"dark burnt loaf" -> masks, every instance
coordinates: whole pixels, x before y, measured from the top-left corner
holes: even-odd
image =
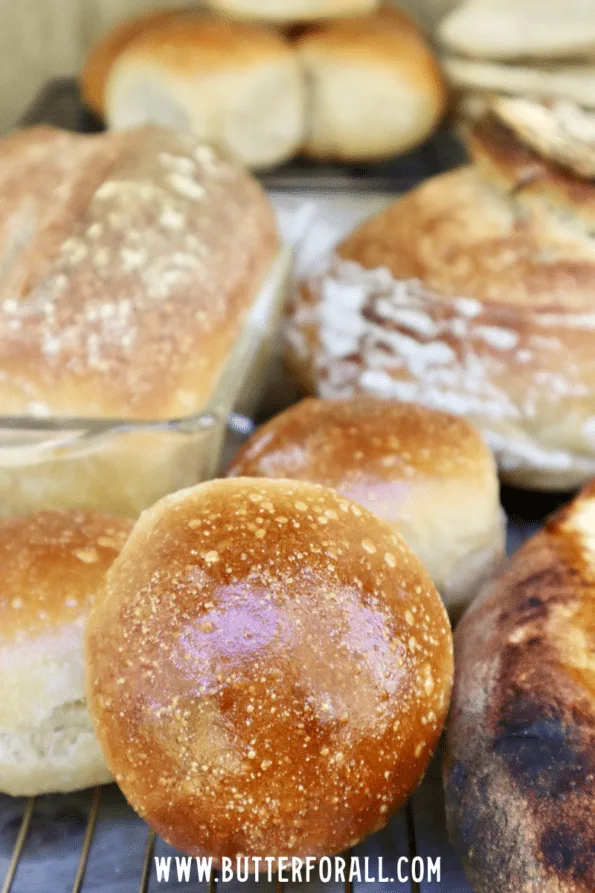
[[[444,766],[447,813],[450,835],[476,891],[486,893],[591,893],[595,888],[595,488],[593,484],[572,503],[556,514],[542,531],[520,548],[497,583],[489,584],[464,617],[455,634],[456,675]]]

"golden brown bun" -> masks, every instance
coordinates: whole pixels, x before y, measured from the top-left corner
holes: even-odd
[[[306,89],[304,75],[295,51],[281,33],[261,26],[201,15],[175,19],[140,35],[123,50],[112,67],[106,88],[105,108],[109,127],[119,129],[151,122],[192,132],[196,137],[220,148],[251,168],[278,164],[295,154],[302,141],[305,127]]]
[[[237,455],[228,472],[229,476],[302,479],[330,487],[380,516],[402,535],[427,569],[451,613],[455,615],[477,593],[479,585],[491,576],[504,557],[505,533],[494,459],[478,433],[466,421],[444,413],[411,404],[364,397],[330,401],[308,399],[285,411],[258,430]]]
[[[513,557],[500,580],[488,586],[461,621],[455,635],[456,674],[445,761],[446,804],[451,836],[477,893],[591,893],[595,888],[595,627],[595,487],[591,486],[581,497],[556,516]]]
[[[0,565],[3,574],[0,589],[0,677],[3,681],[0,702],[0,791],[18,796],[80,789],[111,780],[93,732],[84,701],[83,655],[83,633],[88,614],[101,589],[106,572],[124,544],[133,523],[94,512],[45,512],[0,521]]]
[[[101,40],[94,47],[89,56],[81,74],[80,85],[82,96],[87,106],[98,116],[103,117],[105,110],[104,103],[105,87],[112,67],[119,55],[133,40],[146,31],[189,13],[188,9],[181,7],[177,9],[165,9],[153,10],[139,17],[127,19],[114,28]]]
[[[420,403],[465,416],[480,429],[496,454],[503,477],[519,486],[568,490],[595,475],[595,247],[591,234],[595,219],[595,184],[572,177],[519,144],[508,131],[486,121],[473,130],[471,149],[477,163],[426,181],[382,213],[362,225],[340,245],[325,274],[310,277],[290,312],[289,327],[292,361],[304,383],[324,397],[348,396],[361,391]]]
[[[154,127],[115,134],[82,136],[40,128],[18,132],[0,143],[0,199],[3,210],[0,225],[0,414],[124,418],[174,418],[202,410],[213,392],[247,314],[279,249],[273,209],[255,181],[212,149],[183,134]]]
[[[285,22],[296,22],[355,15],[371,12],[377,7],[378,0],[207,0],[208,5],[221,12],[240,18]]]
[[[309,127],[304,148],[312,157],[348,160],[383,158],[404,152],[424,141],[436,126],[444,110],[446,93],[438,65],[418,26],[405,13],[384,6],[374,15],[336,21],[310,29],[297,40],[297,48],[308,77],[309,93]]]
[[[383,825],[419,782],[437,742],[448,705],[452,666],[451,634],[444,606],[425,571],[401,538],[375,516],[330,490],[302,482],[238,479],[211,482],[166,498],[142,516],[107,582],[106,595],[90,619],[86,644],[88,693],[93,719],[108,763],[131,805],[170,843],[188,853],[222,856],[320,856],[342,850]]]

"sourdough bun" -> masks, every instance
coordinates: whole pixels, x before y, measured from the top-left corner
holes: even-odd
[[[109,127],[119,129],[151,122],[192,132],[198,138],[217,146],[249,167],[265,167],[277,164],[291,157],[300,146],[305,128],[305,84],[301,67],[293,49],[281,34],[263,27],[206,16],[196,16],[172,21],[142,34],[121,53],[111,70],[106,87],[106,114]]]
[[[250,18],[284,22],[313,20],[363,14],[371,12],[376,8],[379,0],[207,0],[208,5],[220,12],[241,18]]]
[[[187,14],[184,8],[153,10],[139,17],[127,19],[109,31],[107,35],[94,46],[83,69],[80,80],[80,90],[85,103],[98,117],[103,117],[105,111],[104,104],[105,86],[113,64],[124,49],[136,38],[144,32]]]
[[[227,473],[232,476],[286,478],[310,481],[327,486],[372,511],[399,532],[424,564],[452,615],[456,615],[503,560],[505,545],[504,519],[499,500],[499,488],[494,459],[478,433],[466,421],[447,414],[411,404],[365,397],[330,401],[308,399],[282,413],[260,429],[239,452]]]
[[[595,218],[595,184],[571,176],[521,145],[510,132],[485,121],[473,132],[471,147],[476,163],[426,181],[379,215],[366,222],[340,244],[326,271],[309,277],[290,311],[289,336],[292,361],[304,383],[324,397],[350,396],[361,391],[409,401],[466,416],[482,433],[496,454],[502,476],[513,484],[530,488],[567,490],[587,482],[595,473],[595,302],[595,249],[591,235]]]
[[[257,183],[238,167],[189,135],[154,127],[86,137],[50,129],[27,129],[0,141],[0,197],[4,211],[0,223],[0,414],[125,419],[170,419],[201,412],[215,390],[244,322],[279,251],[274,211]]]
[[[476,893],[591,893],[595,886],[595,671],[593,634],[595,618],[595,489],[592,485],[581,497],[556,516],[514,555],[500,579],[486,588],[459,624],[455,636],[455,686],[447,736],[444,770],[447,814],[451,838],[463,862]]]
[[[94,512],[71,512],[46,511],[0,521],[0,565],[3,571],[0,592],[0,675],[3,681],[0,702],[0,791],[16,796],[72,791],[111,780],[93,731],[85,704],[83,662],[83,634],[88,614],[103,586],[105,574],[122,547],[133,523]]]
[[[452,666],[451,635],[445,610],[426,572],[402,539],[387,524],[335,492],[303,482],[237,479],[210,482],[164,499],[142,515],[107,582],[106,595],[91,616],[86,642],[87,688],[93,720],[108,763],[129,802],[165,840],[188,853],[214,856],[321,856],[342,850],[383,825],[419,782],[437,742],[448,705]]]
[[[436,126],[444,110],[445,90],[437,63],[419,28],[404,13],[384,6],[375,15],[337,21],[311,29],[297,40],[297,49],[307,74],[309,89],[309,123],[304,148],[307,154],[322,159],[358,160],[384,158],[406,151],[424,141]]]

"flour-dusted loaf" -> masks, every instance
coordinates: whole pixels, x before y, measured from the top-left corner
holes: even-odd
[[[448,706],[452,669],[452,640],[446,612],[425,570],[400,536],[371,513],[333,491],[301,481],[233,479],[209,482],[166,498],[142,515],[106,584],[106,592],[89,621],[86,640],[87,690],[91,712],[107,761],[129,802],[167,841],[186,852],[214,857],[320,856],[338,853],[383,826],[417,785],[437,743]]]
[[[273,209],[257,184],[246,173],[191,136],[153,127],[120,133],[86,137],[44,128],[18,132],[0,143],[0,271],[0,414],[160,419],[182,416],[202,410],[215,388],[245,318],[279,249]]]
[[[105,91],[106,118],[110,127],[117,129],[152,122],[192,132],[196,137],[219,147],[250,167],[266,167],[280,163],[295,154],[302,142],[305,130],[306,90],[304,74],[294,49],[280,32],[257,25],[228,20],[205,14],[175,18],[141,34],[122,51],[111,68]]]
[[[446,96],[442,77],[436,60],[419,27],[404,12],[384,6],[376,14],[331,22],[307,30],[297,41],[297,48],[306,72],[309,91],[308,126],[304,148],[307,154],[320,159],[330,158],[350,161],[383,158],[402,153],[424,141],[435,128],[443,113]]]
[[[592,237],[595,208],[595,184],[569,175],[516,142],[512,133],[491,120],[477,125],[469,144],[476,163],[429,180],[363,225],[339,245],[326,269],[307,278],[289,314],[290,361],[308,388],[327,398],[362,392],[416,402],[465,416],[480,429],[495,452],[503,478],[520,486],[564,490],[586,482],[595,472],[595,247]]]
[[[479,434],[465,420],[417,405],[364,397],[342,400],[304,400],[262,426],[236,455],[227,474],[234,476],[300,479],[328,486],[365,507],[389,523],[406,541],[426,567],[452,616],[456,617],[503,561],[505,546],[505,524],[499,498],[499,487],[494,460]]]
[[[594,485],[547,523],[546,527],[517,552],[498,581],[487,586],[460,623],[455,634],[455,686],[447,734],[444,770],[447,815],[451,838],[464,863],[475,893],[592,893],[595,886],[595,489]]]
[[[69,791],[107,782],[111,779],[92,728],[85,703],[83,661],[84,629],[91,606],[100,596],[105,574],[126,541],[133,523],[96,512],[79,511],[71,512],[43,511],[29,515],[0,520],[0,563],[3,581],[0,587],[0,792],[20,796]]]
[[[371,12],[378,6],[378,0],[207,0],[208,5],[226,14],[240,18],[252,19],[260,19],[272,22],[299,22],[313,20],[356,15]]]

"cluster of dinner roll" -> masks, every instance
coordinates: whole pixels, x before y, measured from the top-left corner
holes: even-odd
[[[198,137],[222,148],[251,168],[264,168],[279,164],[301,151],[313,158],[351,161],[387,158],[422,143],[435,128],[443,112],[445,96],[441,75],[432,53],[416,23],[395,7],[355,0],[351,2],[273,3],[212,2],[221,11],[248,19],[244,21],[203,11],[173,10],[157,12],[120,26],[94,49],[83,73],[81,85],[86,104],[113,128],[124,128],[150,121],[194,132]],[[281,27],[255,21],[254,17],[283,22]]]

